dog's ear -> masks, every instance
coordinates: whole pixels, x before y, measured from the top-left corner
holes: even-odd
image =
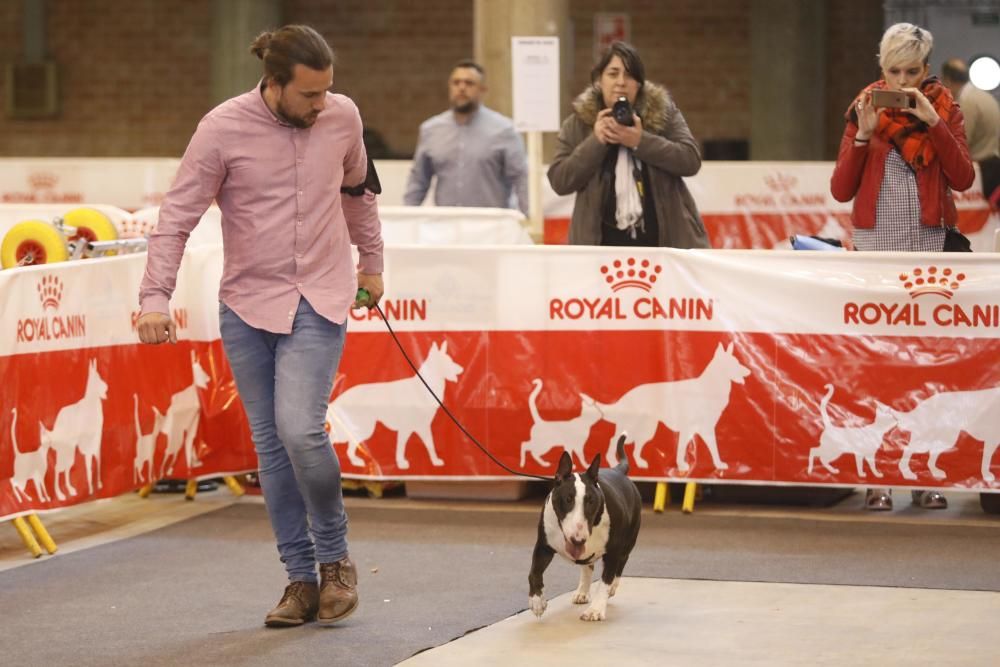
[[[555,482],[560,482],[572,474],[572,459],[570,453],[564,450],[560,458],[555,477]]]
[[[601,454],[597,453],[594,458],[587,470],[586,474],[595,484],[598,480],[598,471],[600,467],[601,461]]]

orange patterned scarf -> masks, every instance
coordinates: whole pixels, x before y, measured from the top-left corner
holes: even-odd
[[[905,160],[913,169],[920,170],[933,162],[935,155],[933,145],[929,138],[927,124],[904,111],[895,109],[882,109],[879,114],[878,123],[875,133],[888,142],[892,142]],[[954,107],[954,101],[951,92],[938,81],[937,77],[931,77],[920,83],[920,90],[933,106],[941,121],[947,123]],[[857,124],[856,97],[847,114],[848,120]],[[887,88],[885,82],[881,80],[868,86],[862,91],[862,95],[870,90]]]

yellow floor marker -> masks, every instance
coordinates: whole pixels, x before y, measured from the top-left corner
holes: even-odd
[[[144,486],[139,489],[138,493],[141,498],[147,498],[151,493],[153,489],[153,484],[151,483]]]
[[[685,513],[689,513],[693,512],[697,488],[697,484],[693,482],[686,482],[685,487],[684,496],[682,506],[682,511]]]
[[[11,521],[25,545],[31,553],[34,558],[39,558],[42,554],[42,550],[30,529],[27,523],[23,517],[17,517]]]
[[[185,499],[191,501],[189,500],[194,500],[197,493],[198,488],[198,483],[197,479],[189,479],[186,484],[185,493]]]
[[[656,486],[653,506],[654,512],[663,512],[665,508],[670,502],[670,493],[668,485],[666,482],[658,482]]]
[[[57,546],[42,523],[39,517],[35,514],[27,515],[27,522],[41,543],[49,554],[54,554],[57,550]]]

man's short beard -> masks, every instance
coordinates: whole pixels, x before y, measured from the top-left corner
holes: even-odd
[[[289,115],[286,111],[280,99],[277,105],[277,112],[281,119],[294,127],[302,129],[308,129],[315,123],[316,117],[313,117],[311,121],[307,121],[305,117],[297,117]]]
[[[479,103],[475,101],[470,101],[459,105],[455,105],[452,107],[453,111],[458,113],[465,114],[471,113],[477,110],[479,106]]]

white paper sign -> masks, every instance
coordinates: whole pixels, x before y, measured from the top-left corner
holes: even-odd
[[[560,83],[559,54],[559,37],[512,37],[512,68],[513,120],[517,131],[526,132],[534,131],[555,132],[560,129],[559,104]]]

